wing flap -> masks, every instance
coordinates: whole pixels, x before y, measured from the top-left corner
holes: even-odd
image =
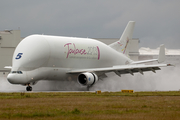
[[[118,70],[119,74],[131,74],[132,71],[132,73],[138,73],[138,72],[142,74],[144,73],[142,72],[151,71],[152,71],[153,68],[153,71],[160,70],[160,68],[158,67],[150,67],[148,68],[140,68],[128,69],[122,70]],[[131,72],[129,71],[131,70]]]

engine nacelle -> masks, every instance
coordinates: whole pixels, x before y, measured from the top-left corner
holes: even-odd
[[[81,73],[78,77],[78,82],[82,85],[87,86],[91,86],[97,82],[98,81],[98,77],[95,73],[91,73],[85,72],[87,73]]]

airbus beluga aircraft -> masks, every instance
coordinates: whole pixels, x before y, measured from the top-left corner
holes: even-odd
[[[170,64],[159,64],[165,60],[165,50],[164,45],[161,45],[158,59],[147,60],[143,61],[135,61],[131,60],[128,56],[128,43],[132,36],[135,23],[134,21],[130,21],[126,27],[121,37],[118,41],[108,45],[96,40],[88,38],[63,37],[59,36],[37,35],[32,35],[25,38],[19,43],[15,50],[13,55],[12,62],[11,72],[8,74],[7,79],[10,83],[14,84],[18,84],[27,85],[26,90],[31,92],[32,88],[31,85],[35,84],[40,80],[72,80],[77,79],[78,83],[84,86],[90,87],[94,85],[100,79],[107,75],[104,73],[112,72],[116,73],[119,77],[122,74],[133,74],[138,72],[142,74],[146,71],[152,71],[154,72],[162,67],[170,66]],[[143,63],[157,61],[158,64],[147,65]]]

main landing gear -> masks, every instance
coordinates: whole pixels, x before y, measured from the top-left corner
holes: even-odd
[[[93,86],[89,85],[91,86],[87,86],[87,91],[90,91],[90,88]]]
[[[32,91],[32,88],[29,83],[28,86],[26,88],[27,91]]]

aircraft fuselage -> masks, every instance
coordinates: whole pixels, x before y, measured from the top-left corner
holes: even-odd
[[[31,35],[22,40],[15,50],[12,61],[12,68],[11,72],[8,76],[8,81],[13,84],[25,84],[41,80],[71,80],[74,75],[66,74],[67,71],[75,69],[92,68],[98,68],[111,67],[115,65],[124,65],[131,62],[131,60],[120,52],[118,52],[107,45],[103,43],[93,39],[85,38],[61,37],[56,36],[38,35]]]

